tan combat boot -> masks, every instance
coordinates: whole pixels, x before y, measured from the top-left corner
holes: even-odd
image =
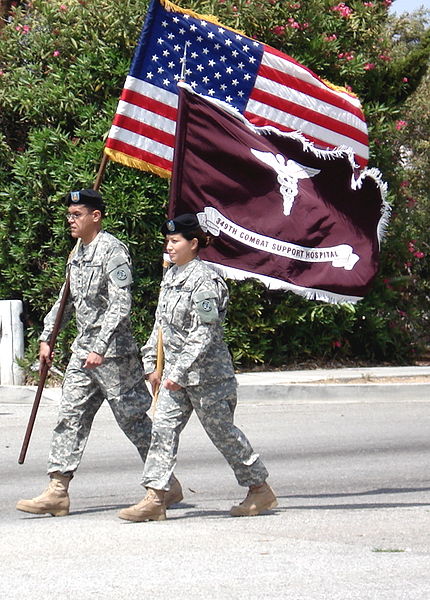
[[[172,474],[169,481],[170,489],[166,491],[165,498],[165,503],[167,509],[174,504],[179,503],[183,498],[183,494],[181,485],[177,478]]]
[[[17,510],[34,514],[44,514],[48,513],[54,516],[65,516],[69,514],[69,508],[70,504],[68,492],[69,484],[71,477],[64,475],[59,472],[55,472],[50,474],[51,480],[47,488],[38,496],[32,499],[23,499],[18,502],[16,506]]]
[[[250,488],[246,497],[245,500],[238,505],[231,508],[230,513],[231,516],[255,516],[266,510],[274,509],[278,503],[275,495],[272,489],[266,482],[261,485]]]
[[[161,521],[166,519],[165,491],[148,488],[145,497],[137,504],[121,510],[118,514],[119,518],[135,522],[152,521]]]

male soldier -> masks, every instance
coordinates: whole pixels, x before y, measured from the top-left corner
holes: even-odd
[[[63,324],[75,311],[78,334],[72,345],[72,355],[65,375],[57,424],[54,430],[48,462],[49,485],[39,497],[18,501],[16,509],[38,515],[48,513],[54,516],[63,516],[69,513],[68,485],[81,461],[94,417],[104,400],[108,402],[120,427],[136,447],[143,461],[146,457],[151,437],[151,422],[146,413],[152,401],[145,383],[143,369],[131,331],[129,316],[131,305],[130,286],[132,282],[130,257],[126,245],[102,229],[102,221],[105,211],[103,199],[97,191],[85,189],[68,193],[64,200],[68,208],[67,218],[72,238],[80,238],[82,243],[69,259],[70,293],[64,315]],[[40,338],[40,364],[52,365],[52,356],[49,343],[62,293],[44,320],[44,329]],[[173,476],[168,502],[172,504],[182,499],[181,485]]]

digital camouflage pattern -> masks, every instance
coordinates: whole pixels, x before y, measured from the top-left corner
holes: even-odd
[[[260,458],[253,450],[247,438],[233,423],[234,411],[237,403],[236,382],[231,357],[223,338],[223,323],[228,305],[228,290],[223,278],[197,258],[182,267],[172,267],[166,274],[162,284],[154,328],[148,342],[142,349],[145,372],[150,373],[155,370],[158,327],[162,329],[165,360],[163,380],[168,378],[182,386],[179,391],[169,391],[161,385],[153,426],[151,445],[144,470],[142,485],[156,489],[169,489],[169,479],[175,467],[180,433],[185,426],[194,410],[211,440],[231,466],[240,485],[246,486],[262,484],[269,475]]]
[[[89,434],[94,417],[104,400],[108,402],[120,427],[137,448],[144,462],[150,441],[151,422],[146,413],[151,403],[151,398],[145,383],[143,369],[132,333],[129,316],[131,305],[131,261],[126,245],[107,232],[101,231],[89,245],[82,246],[69,258],[68,267],[70,275],[70,293],[63,320],[63,324],[75,313],[78,332],[72,346],[72,355],[65,375],[58,419],[53,435],[48,465],[48,472],[60,471],[64,473],[76,470],[80,462]],[[61,295],[45,318],[43,331],[39,341],[49,341],[60,302]],[[84,361],[92,351],[104,356],[104,363],[93,369],[83,369]]]
[[[74,353],[69,363],[65,376],[57,423],[53,433],[48,462],[48,473],[59,471],[63,473],[73,472],[78,468],[88,439],[94,417],[106,398],[118,424],[137,449],[144,463],[149,448],[151,437],[151,421],[146,413],[151,403],[151,397],[147,389],[141,363],[137,354],[130,354],[120,358],[108,358],[96,369],[82,369],[82,360]]]
[[[146,374],[155,371],[156,362],[158,329],[162,329],[163,344],[165,361],[164,376],[184,387],[204,384],[234,377],[234,371],[230,354],[223,338],[224,333],[222,323],[226,314],[228,302],[228,290],[224,281],[217,273],[198,258],[181,267],[172,266],[167,272],[162,283],[153,331],[147,343],[142,349],[143,362]]]
[[[70,293],[63,320],[64,325],[75,311],[78,334],[72,346],[72,351],[84,360],[89,352],[93,351],[108,358],[122,356],[131,352],[138,352],[131,331],[129,316],[131,305],[130,285],[132,281],[131,270],[131,261],[126,245],[107,232],[101,231],[93,241],[86,246],[81,245],[76,253],[72,253],[68,265],[70,276]],[[44,329],[39,341],[49,341],[60,303],[61,291],[60,296],[44,320]]]
[[[153,424],[151,447],[146,461],[142,479],[142,485],[157,489],[169,489],[169,479],[175,467],[180,434],[194,410],[209,437],[215,446],[223,455],[233,470],[239,484],[243,486],[258,485],[266,480],[268,473],[258,454],[254,452],[246,436],[232,423],[237,400],[235,378],[230,378],[214,383],[183,388],[178,391],[170,391],[161,387]]]

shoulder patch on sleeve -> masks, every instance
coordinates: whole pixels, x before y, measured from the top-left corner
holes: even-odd
[[[130,267],[124,256],[119,255],[114,257],[110,259],[107,265],[107,270],[109,277],[114,284],[121,288],[131,285],[132,281],[133,281]]]
[[[131,285],[132,281],[132,277],[130,267],[125,263],[112,270],[109,274],[110,280],[120,288]]]
[[[194,300],[196,308],[197,313],[200,319],[204,323],[211,323],[217,321],[219,318],[217,303],[217,298],[216,294],[212,291],[208,290],[203,290],[198,292],[194,296]]]

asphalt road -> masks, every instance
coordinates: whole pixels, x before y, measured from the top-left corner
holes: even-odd
[[[72,600],[152,598],[156,600],[238,599],[345,600],[430,600],[430,401],[408,397],[403,400],[343,401],[290,401],[286,399],[240,402],[235,422],[244,430],[269,467],[271,484],[279,496],[279,507],[273,513],[257,517],[233,519],[228,514],[230,506],[244,496],[226,463],[209,442],[196,419],[192,418],[182,436],[177,474],[185,489],[185,501],[169,511],[166,522],[134,524],[121,521],[116,516],[119,509],[141,498],[144,492],[138,483],[141,467],[137,453],[115,423],[108,408],[103,407],[97,416],[82,465],[71,485],[72,515],[61,518],[26,515],[13,509],[18,498],[38,495],[45,485],[44,468],[57,407],[52,403],[41,406],[25,464],[16,464],[30,408],[29,404],[0,404],[0,598],[43,600],[57,598]]]

